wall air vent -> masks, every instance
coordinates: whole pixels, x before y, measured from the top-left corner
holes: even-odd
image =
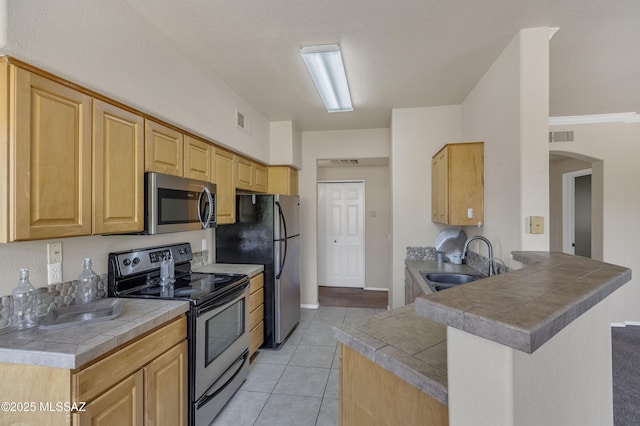
[[[335,166],[343,166],[358,165],[359,163],[360,162],[356,159],[332,159],[334,160],[330,160],[331,164]]]
[[[549,132],[549,141],[550,143],[561,142],[573,142],[574,140],[574,132],[572,131],[557,131],[555,132]]]
[[[236,127],[244,131],[245,133],[250,134],[249,123],[248,117],[243,113],[237,109],[236,110]]]

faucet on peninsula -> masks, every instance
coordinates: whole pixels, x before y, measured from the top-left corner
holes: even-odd
[[[475,240],[479,240],[483,241],[487,244],[488,248],[489,267],[488,272],[488,276],[494,276],[493,257],[493,250],[492,245],[488,239],[482,236],[474,236],[467,239],[464,246],[461,258],[465,259],[469,243]]]

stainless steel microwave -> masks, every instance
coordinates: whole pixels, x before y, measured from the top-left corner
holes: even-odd
[[[216,185],[212,183],[157,173],[151,172],[145,174],[145,234],[157,234],[195,230],[216,227]]]

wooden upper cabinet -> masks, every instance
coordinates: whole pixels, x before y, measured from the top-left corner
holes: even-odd
[[[268,174],[267,167],[236,155],[236,188],[249,191],[266,193],[268,188]]]
[[[270,166],[268,169],[268,193],[275,194],[294,195],[298,195],[298,171],[292,167],[286,166]]]
[[[10,202],[10,240],[43,239],[91,234],[91,97],[85,94],[23,69],[11,65],[10,90],[11,94],[10,119],[12,129],[10,141],[14,155],[10,171],[13,184],[12,198]]]
[[[432,159],[432,221],[455,226],[475,226],[484,224],[484,142],[471,142],[445,145]]]
[[[215,148],[215,170],[216,196],[216,213],[218,225],[235,223],[235,217],[236,174],[236,156],[231,152],[219,148]]]
[[[268,188],[268,171],[267,167],[259,164],[254,164],[254,190],[257,192],[266,193]]]
[[[215,149],[214,146],[201,140],[196,139],[186,135],[184,137],[184,177],[209,182],[214,180],[213,170],[215,162],[214,153]]]
[[[145,120],[145,171],[162,173],[170,175],[183,176],[183,134],[173,129],[150,120]]]
[[[236,156],[236,188],[244,190],[253,190],[254,184],[254,172],[253,167],[254,163],[252,161]]]
[[[144,119],[140,116],[99,100],[94,100],[93,109],[93,234],[122,233],[143,231],[144,225]]]

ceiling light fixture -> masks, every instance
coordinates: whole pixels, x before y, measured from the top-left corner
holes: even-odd
[[[300,52],[303,59],[328,112],[339,112],[352,111],[353,109],[340,48],[337,44],[323,45],[303,47]]]

